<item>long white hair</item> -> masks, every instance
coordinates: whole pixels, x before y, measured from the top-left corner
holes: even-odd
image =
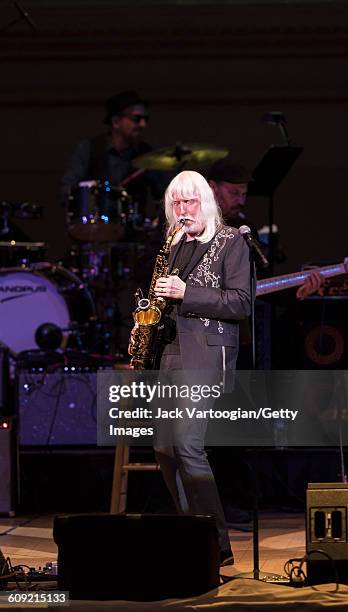
[[[176,175],[167,188],[165,194],[165,211],[167,222],[167,236],[173,231],[177,224],[177,218],[174,213],[173,202],[176,201],[198,198],[201,206],[199,215],[197,220],[203,224],[204,229],[200,235],[196,237],[197,241],[205,243],[211,240],[222,223],[221,211],[216,201],[213,191],[203,176],[198,172],[186,170]],[[183,233],[183,229],[175,237],[173,244],[179,241]]]

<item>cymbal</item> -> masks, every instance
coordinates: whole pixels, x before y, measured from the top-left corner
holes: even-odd
[[[125,232],[124,228],[121,224],[111,223],[106,223],[99,221],[95,221],[87,224],[77,223],[69,227],[69,233],[72,238],[79,241],[88,242],[101,242],[118,241],[122,239]]]
[[[155,150],[135,158],[132,163],[135,167],[147,170],[178,170],[188,168],[204,166],[208,166],[219,159],[226,157],[228,154],[228,149],[205,143],[192,143],[186,144],[178,142],[172,147],[164,148]]]
[[[7,248],[17,248],[34,249],[42,248],[47,247],[47,243],[43,242],[27,242],[12,240],[10,241],[0,241],[0,248],[4,247]]]

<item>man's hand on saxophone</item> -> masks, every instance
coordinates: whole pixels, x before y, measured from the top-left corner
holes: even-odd
[[[178,276],[174,275],[170,275],[165,277],[161,277],[157,279],[155,287],[155,293],[157,297],[167,297],[173,299],[183,299],[185,293],[186,287],[186,283],[181,280]]]

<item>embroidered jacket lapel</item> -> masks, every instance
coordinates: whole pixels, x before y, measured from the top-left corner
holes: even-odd
[[[182,276],[182,280],[185,282],[189,275],[205,254],[210,247],[213,241],[219,232],[222,228],[222,226],[219,226],[214,235],[212,239],[207,243],[198,243],[196,249],[190,262],[186,267],[183,275]]]
[[[186,237],[185,233],[180,240],[178,242],[171,250],[169,255],[168,264],[168,274],[171,274],[173,269],[173,265],[178,251],[182,243],[186,238]]]
[[[217,230],[213,237],[210,241],[206,243],[202,243],[198,242],[197,246],[189,264],[186,267],[184,273],[180,278],[185,282],[189,275],[195,267],[203,257],[211,245],[213,240],[221,229],[221,225]],[[169,261],[168,273],[171,274],[173,267],[173,263],[175,259],[178,249],[181,243],[185,238],[185,234],[176,246],[173,248],[170,254]]]
[[[184,272],[181,278],[182,278],[183,282],[184,280],[185,282],[189,275],[198,263],[203,257],[206,252],[210,246],[211,245],[211,241],[207,242],[209,243],[198,243],[195,250],[193,255],[189,263],[186,267]]]

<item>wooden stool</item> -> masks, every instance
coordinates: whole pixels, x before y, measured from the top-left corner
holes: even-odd
[[[158,471],[160,468],[157,463],[129,463],[129,454],[130,450],[129,446],[117,446],[115,452],[115,459],[113,476],[111,500],[110,513],[120,513],[125,512],[127,502],[128,480],[128,471]]]

